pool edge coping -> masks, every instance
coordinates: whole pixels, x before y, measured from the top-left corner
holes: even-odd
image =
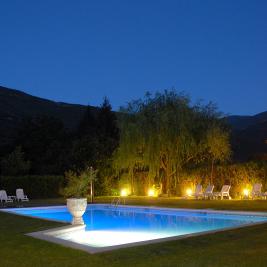
[[[261,222],[252,223],[244,224],[239,226],[229,227],[226,228],[200,232],[182,235],[169,237],[160,238],[149,240],[135,242],[111,246],[103,247],[95,247],[77,243],[72,241],[62,239],[57,237],[53,235],[53,233],[60,234],[63,230],[64,232],[83,229],[85,226],[82,225],[78,226],[66,226],[54,228],[37,232],[27,233],[25,235],[30,237],[42,240],[61,245],[67,247],[84,251],[90,254],[94,254],[98,253],[109,252],[120,249],[127,248],[143,246],[147,245],[154,244],[169,242],[179,240],[187,239],[193,237],[204,236],[206,235],[219,233],[232,230],[246,228],[252,226],[262,225],[267,223],[265,220]]]

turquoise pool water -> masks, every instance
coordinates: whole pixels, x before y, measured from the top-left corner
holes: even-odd
[[[114,207],[107,205],[88,205],[87,209],[83,217],[86,225],[85,230],[71,234],[62,234],[57,237],[86,245],[97,247],[111,246],[130,243],[177,236],[235,227],[239,227],[243,225],[252,224],[259,222],[267,222],[267,217],[263,216],[237,214],[231,213],[220,213],[205,211],[196,211],[173,209],[166,209],[124,206]],[[71,222],[71,216],[66,207],[60,207],[30,208],[8,209],[7,211],[18,214],[40,218],[65,222]]]

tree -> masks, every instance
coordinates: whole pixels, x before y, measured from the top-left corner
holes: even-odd
[[[114,152],[118,146],[119,142],[119,130],[118,126],[117,117],[111,106],[108,99],[105,97],[97,115],[97,125],[98,147],[98,156],[96,166],[98,170],[99,168],[98,179],[95,184],[96,194],[110,194],[111,189],[111,185],[113,181],[114,176],[114,172],[112,166],[112,157]]]
[[[89,135],[84,135],[79,138],[75,139],[74,140],[72,144],[70,155],[70,168],[76,171],[79,171],[85,169],[88,164],[91,165],[96,165],[97,160],[99,156],[98,145],[99,145],[97,136],[92,136],[88,134]]]
[[[21,148],[22,147],[16,147],[15,150],[5,157],[1,162],[1,173],[4,175],[16,176],[17,175],[23,175],[28,173],[30,169],[31,165],[30,161],[28,161],[24,159],[24,154]]]
[[[93,110],[91,106],[87,106],[87,108],[79,124],[77,132],[78,137],[89,136],[94,137],[92,136],[96,136],[97,132],[96,133],[97,127],[96,111],[94,110]]]
[[[118,131],[116,115],[112,112],[110,103],[106,97],[103,103],[97,111],[88,106],[88,107],[80,123],[77,133],[77,137],[73,145],[73,160],[76,169],[84,169],[88,164],[93,166],[100,165],[105,161],[110,158],[112,154],[118,143]]]
[[[223,162],[230,158],[231,152],[231,148],[229,140],[229,132],[218,125],[213,125],[208,129],[207,134],[206,144],[207,146],[207,156],[208,158],[211,162],[211,167],[210,182],[212,185],[213,181],[214,166],[216,162]]]
[[[99,110],[97,117],[97,132],[101,147],[100,146],[101,152],[101,156],[106,158],[110,158],[112,155],[115,149],[117,148],[119,140],[119,131],[117,123],[117,117],[113,111],[112,113],[112,108],[109,102],[108,98],[105,97],[103,102]]]
[[[153,183],[157,178],[163,185],[163,192],[169,194],[176,187],[179,180],[179,172],[188,165],[198,163],[204,160],[206,147],[205,140],[208,125],[214,121],[218,120],[218,114],[213,105],[191,105],[190,98],[183,93],[179,94],[173,90],[169,91],[165,90],[164,93],[157,93],[153,96],[147,94],[144,100],[139,100],[129,103],[127,107],[120,110],[123,115],[120,124],[121,133],[119,146],[114,157],[115,158],[114,165],[118,172],[127,169],[132,181],[136,169],[148,170],[148,184]]]
[[[18,131],[18,135],[15,143],[22,148],[25,154],[25,158],[30,161],[32,165],[31,172],[35,174],[62,174],[67,169],[68,163],[69,152],[70,136],[66,130],[62,122],[56,118],[44,116],[39,117],[31,118],[24,121]]]
[[[96,162],[96,158],[98,157],[98,145],[97,126],[96,111],[91,108],[93,107],[88,106],[85,112],[83,117],[80,122],[76,134],[74,135],[74,139],[72,143],[71,152],[70,168],[75,171],[78,172],[87,168],[87,164],[95,166]]]
[[[85,169],[87,165],[94,166],[99,169],[97,182],[96,183],[96,193],[102,193],[107,191],[105,187],[108,184],[106,180],[112,177],[111,161],[114,150],[117,148],[119,140],[119,130],[117,124],[117,119],[116,115],[112,110],[112,108],[107,98],[104,98],[103,103],[97,111],[92,110],[91,107],[88,107],[80,124],[72,148],[72,160],[73,164],[72,169],[77,171]]]

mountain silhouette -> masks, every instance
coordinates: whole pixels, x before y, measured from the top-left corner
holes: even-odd
[[[88,106],[76,104],[70,104],[61,102],[57,102],[30,95],[21,91],[0,86],[0,146],[4,146],[10,144],[14,140],[19,124],[25,119],[38,116],[51,116],[61,120],[67,129],[71,130],[75,130],[84,114],[87,107]],[[251,116],[228,116],[226,119],[232,130],[232,136],[231,141],[234,154],[232,158],[236,161],[244,161],[254,159],[267,159],[267,111]],[[90,106],[93,112],[97,112],[98,108],[93,106]]]

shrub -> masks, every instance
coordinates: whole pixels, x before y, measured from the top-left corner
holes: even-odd
[[[72,171],[69,171],[65,173],[65,178],[66,176],[67,183],[66,187],[62,190],[62,194],[66,197],[71,197],[80,198],[87,197],[90,186],[91,181],[95,181],[97,172],[97,170],[93,170],[93,169],[94,168],[90,167],[80,173],[79,174]]]

